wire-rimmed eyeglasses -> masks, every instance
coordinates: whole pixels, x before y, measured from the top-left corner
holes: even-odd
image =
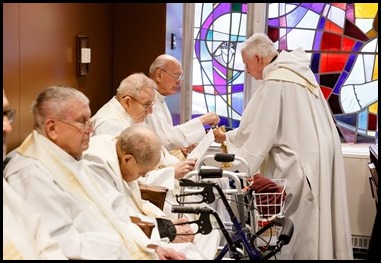
[[[11,123],[15,120],[14,119],[16,112],[16,110],[14,109],[8,109],[4,111],[3,112],[3,121],[6,116],[9,122],[10,123]]]
[[[70,121],[61,119],[62,120],[57,120],[70,125],[76,128],[80,131],[83,132],[87,130],[91,130],[93,127],[93,121],[89,120],[85,122],[74,121]]]
[[[180,82],[184,79],[184,75],[175,75],[169,72],[162,68],[160,68],[160,69],[170,75],[176,82]]]
[[[142,103],[132,96],[128,95],[124,96],[123,98],[127,96],[134,100],[136,102],[146,111],[155,104],[155,101],[148,103],[144,104]]]

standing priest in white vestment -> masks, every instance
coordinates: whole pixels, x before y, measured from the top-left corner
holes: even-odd
[[[161,146],[161,142],[155,133],[147,126],[143,124],[135,124],[124,130],[118,137],[106,134],[98,135],[91,137],[89,147],[84,153],[83,157],[89,167],[93,170],[95,174],[104,177],[102,180],[110,181],[117,191],[123,195],[127,201],[129,207],[133,210],[129,214],[137,217],[144,221],[152,222],[157,226],[153,229],[152,238],[159,240],[163,238],[171,240],[169,244],[166,240],[161,246],[169,246],[185,253],[188,259],[214,259],[216,254],[220,239],[219,229],[215,229],[207,235],[193,234],[198,228],[195,224],[193,231],[190,227],[194,224],[175,225],[176,233],[171,220],[166,216],[164,212],[153,204],[141,198],[139,186],[137,179],[142,176],[145,176],[147,172],[154,167],[157,163],[152,164],[151,158],[156,154],[160,156]],[[174,223],[185,222],[189,220],[174,220]]]
[[[49,230],[42,220],[41,216],[26,203],[8,184],[3,177],[3,260],[62,260],[67,259],[63,254],[57,242],[50,237]],[[15,110],[10,107],[8,100],[3,89],[3,162],[6,154],[6,143],[8,134],[11,132],[12,128],[11,124],[14,118]]]
[[[138,226],[130,221],[127,208],[125,214],[124,221],[120,219],[111,206],[103,190],[108,184],[100,185],[91,176],[92,172],[80,159],[83,151],[87,149],[90,135],[93,130],[90,120],[91,113],[88,98],[80,91],[70,87],[54,86],[46,89],[38,95],[33,105],[34,125],[34,130],[23,142],[4,170],[4,177],[12,188],[40,213],[49,230],[52,237],[59,243],[64,254],[70,259],[184,259],[185,255],[177,252],[172,249],[162,247],[148,238]]]
[[[241,50],[247,73],[258,80],[263,80],[245,109],[239,127],[226,133],[226,136],[214,135],[218,142],[226,140],[229,153],[234,153],[246,159],[252,172],[261,169],[262,174],[270,178],[279,179],[287,179],[285,213],[294,222],[294,234],[289,244],[282,248],[281,254],[284,259],[353,259],[344,167],[340,139],[328,105],[309,65],[309,58],[303,50],[299,48],[291,52],[283,51],[279,54],[270,38],[264,34],[254,34],[243,43]]]

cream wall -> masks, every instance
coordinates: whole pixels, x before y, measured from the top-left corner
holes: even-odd
[[[371,235],[376,214],[376,208],[375,201],[372,197],[369,179],[370,173],[367,165],[370,161],[369,156],[369,144],[343,144],[343,148],[344,162],[346,174],[347,193],[350,217],[353,239],[360,238],[360,242],[354,241],[354,247],[361,248],[367,248],[368,246],[367,242]],[[362,238],[365,242],[361,242]]]

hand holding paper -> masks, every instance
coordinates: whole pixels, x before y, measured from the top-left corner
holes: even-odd
[[[213,129],[210,129],[208,133],[206,135],[193,150],[187,157],[188,160],[196,160],[195,168],[199,166],[199,162],[200,162],[206,153],[211,143],[214,142],[214,136]]]

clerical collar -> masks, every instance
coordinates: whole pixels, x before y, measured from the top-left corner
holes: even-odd
[[[272,60],[271,59],[270,64],[276,60],[278,56],[277,54],[276,56],[274,56]]]
[[[155,100],[158,102],[164,102],[165,100],[165,96],[160,94],[158,90],[155,90],[156,94],[155,97],[157,98]]]

